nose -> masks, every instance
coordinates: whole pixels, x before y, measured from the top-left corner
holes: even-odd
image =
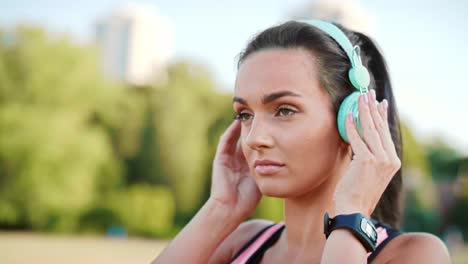
[[[267,121],[263,120],[259,117],[255,117],[252,121],[251,125],[247,129],[247,133],[244,140],[246,145],[252,149],[257,150],[267,148],[271,148],[273,145],[273,139],[270,132],[270,128]]]

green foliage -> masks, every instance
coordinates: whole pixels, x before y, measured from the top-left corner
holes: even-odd
[[[404,157],[407,162],[403,171],[407,173],[404,180],[408,190],[404,213],[403,228],[409,231],[423,231],[441,235],[448,223],[456,223],[462,230],[466,230],[466,218],[460,209],[464,207],[463,197],[454,197],[455,207],[452,207],[451,203],[447,203],[447,195],[454,195],[454,193],[441,193],[444,187],[437,191],[436,186],[441,184],[450,186],[456,179],[461,162],[459,153],[446,142],[440,138],[435,138],[423,145],[414,138],[405,126],[402,131],[405,151]],[[448,212],[449,215],[442,215],[441,212]],[[450,219],[450,214],[458,217]],[[461,223],[458,219],[463,219]],[[441,199],[445,197],[445,201]]]
[[[211,188],[212,162],[215,156],[215,155],[219,140],[221,136],[227,128],[233,121],[234,113],[231,102],[233,96],[229,95],[223,95],[219,100],[220,105],[219,109],[219,117],[212,123],[208,129],[208,141],[207,156],[206,161],[204,164],[205,168],[204,169],[206,176],[204,180],[202,193],[201,198],[197,207],[202,207],[203,203],[208,199],[210,194]]]
[[[284,206],[283,199],[276,198],[272,197],[263,196],[259,204],[253,214],[253,218],[258,218],[271,220],[276,222],[280,221],[284,219]]]
[[[106,142],[105,134],[99,128],[86,128],[84,124],[78,120],[74,113],[59,113],[51,114],[46,111],[10,107],[2,110],[0,119],[1,125],[0,158],[6,163],[8,173],[2,175],[2,189],[0,199],[7,203],[12,203],[23,211],[32,226],[39,228],[47,226],[49,217],[57,213],[64,214],[75,214],[90,205],[100,190],[105,191],[119,182],[119,167],[112,155],[111,148]]]
[[[401,129],[403,150],[403,180],[405,189],[409,191],[415,200],[413,206],[417,206],[417,208],[409,208],[409,210],[417,210],[411,213],[416,214],[422,210],[432,210],[437,203],[436,191],[432,182],[429,165],[426,156],[426,151],[423,145],[418,141],[409,128],[407,124],[403,122],[401,125]],[[405,221],[413,221],[409,218],[405,218]],[[412,202],[407,202],[406,207]]]
[[[435,234],[439,233],[440,223],[440,216],[435,208],[429,208],[422,205],[420,200],[418,200],[417,195],[414,191],[410,191],[407,195],[405,203],[406,206],[404,211],[402,229],[406,231],[417,232],[429,232]]]
[[[127,227],[129,234],[149,236],[167,236],[172,229],[175,213],[175,204],[173,196],[171,192],[167,187],[161,186],[153,186],[140,184],[132,186],[127,190],[113,194],[108,201],[110,207],[112,211],[117,212],[118,217],[115,219],[120,219],[123,225]]]
[[[459,199],[458,199],[454,207],[450,216],[450,218],[452,225],[457,226],[461,231],[463,235],[465,242],[468,242],[468,213],[467,215],[468,209],[468,197],[463,197]]]
[[[130,87],[112,83],[104,78],[98,68],[97,57],[94,48],[72,44],[65,36],[52,36],[35,27],[19,27],[13,30],[0,31],[0,225],[30,227],[36,229],[68,232],[77,230],[82,231],[103,232],[111,225],[125,224],[132,234],[161,235],[171,231],[175,206],[173,200],[177,201],[177,213],[186,221],[191,217],[205,196],[206,184],[211,175],[206,169],[214,154],[213,142],[210,138],[213,125],[224,118],[219,116],[230,103],[230,96],[217,94],[211,75],[203,66],[185,62],[179,62],[169,66],[167,82],[149,87]],[[120,197],[120,208],[108,202],[109,197]],[[156,213],[146,215],[144,207],[158,209]],[[154,189],[144,183],[162,186]],[[169,186],[172,193],[162,187]],[[152,222],[154,216],[161,220]]]
[[[155,87],[156,91],[154,98],[154,102],[156,130],[162,163],[165,171],[170,176],[169,183],[174,193],[180,215],[192,215],[196,209],[202,196],[206,178],[211,176],[206,174],[205,165],[211,155],[209,151],[208,139],[209,127],[218,117],[220,106],[225,103],[215,91],[215,86],[209,73],[199,66],[180,61],[170,66],[168,70],[168,80],[166,84]]]
[[[433,178],[436,182],[450,182],[454,180],[457,175],[458,171],[459,160],[462,155],[441,138],[436,138],[426,145],[426,153],[430,166],[431,173]]]
[[[110,228],[114,226],[123,226],[123,222],[117,212],[117,210],[114,210],[108,207],[97,207],[91,209],[80,216],[79,221],[79,232],[96,233],[104,233]]]
[[[162,164],[161,155],[162,155],[160,146],[157,139],[157,135],[156,131],[157,127],[155,116],[155,112],[150,105],[147,111],[144,125],[140,132],[141,136],[138,150],[134,156],[127,159],[125,163],[127,168],[126,181],[128,184],[141,183],[149,183],[159,185],[168,185],[169,181],[168,176],[165,172]],[[146,95],[150,101],[154,96],[151,89],[146,89]]]
[[[416,138],[412,133],[407,124],[402,122],[401,125],[402,142],[403,148],[403,159],[402,164],[407,168],[416,168],[424,175],[429,175],[429,168],[427,160],[425,156],[425,150],[423,145],[419,142],[418,142]]]
[[[42,30],[29,27],[21,27],[7,34],[14,40],[6,45],[0,45],[0,224],[13,225],[18,222],[39,229],[69,231],[77,229],[79,215],[89,208],[95,201],[121,184],[122,168],[119,158],[130,154],[136,150],[134,144],[138,138],[137,132],[142,123],[141,118],[143,111],[138,97],[123,87],[105,81],[101,76],[93,50],[88,47],[78,47],[71,44],[66,38],[47,36]],[[6,34],[1,32],[0,39]]]

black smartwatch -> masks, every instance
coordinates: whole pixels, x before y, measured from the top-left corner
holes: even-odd
[[[324,232],[327,239],[332,231],[336,229],[345,229],[350,230],[355,237],[359,240],[368,252],[372,252],[375,250],[377,241],[377,234],[376,229],[372,222],[363,215],[359,213],[338,215],[331,219],[326,211],[324,218]]]

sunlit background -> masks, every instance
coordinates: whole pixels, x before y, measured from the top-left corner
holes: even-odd
[[[332,20],[372,36],[379,44],[387,60],[402,121],[404,190],[402,230],[437,234],[448,246],[455,263],[466,263],[468,259],[468,206],[468,104],[468,88],[466,82],[468,54],[468,3],[461,1],[306,0],[232,1],[123,1],[101,0],[64,1],[0,0],[0,263],[148,263],[188,221],[208,198],[212,160],[219,136],[233,117],[231,99],[236,71],[236,57],[250,38],[263,29],[287,20],[301,18],[318,18]],[[282,201],[265,197],[251,218],[282,219]]]

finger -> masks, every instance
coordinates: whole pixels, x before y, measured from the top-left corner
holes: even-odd
[[[385,99],[383,99],[382,103],[381,103],[382,105],[380,110],[379,108],[380,113],[381,111],[382,117],[385,121],[388,126],[388,114],[387,110],[388,106],[388,101]]]
[[[388,102],[385,98],[380,104],[378,109],[382,118],[384,123],[385,129],[388,133],[388,137],[384,137],[382,141],[383,146],[387,151],[389,153],[393,153],[396,157],[396,151],[389,127],[388,118]]]
[[[362,133],[363,133],[362,137],[367,146],[371,153],[378,157],[383,157],[385,153],[384,152],[383,147],[381,143],[380,136],[377,131],[375,127],[373,119],[371,113],[371,109],[370,104],[374,104],[368,94],[362,94],[359,99],[358,105],[359,109],[359,116],[362,128]],[[368,102],[365,101],[366,96]]]
[[[240,133],[241,123],[239,120],[235,120],[225,131],[220,138],[217,149],[216,155],[227,154],[231,154],[235,153],[237,147],[237,143]]]
[[[380,105],[378,107],[375,103],[376,101],[376,97],[375,90],[371,90],[370,94],[370,101],[373,102],[369,104],[370,111],[374,124],[376,130],[379,136],[380,142],[384,152],[384,154],[387,153],[386,156],[391,153],[391,149],[387,148],[390,147],[386,144],[390,138],[390,142],[391,140],[391,135],[386,121],[384,121],[383,117],[380,111],[379,112],[379,107],[381,108],[382,104],[378,104]]]
[[[355,124],[353,121],[353,117],[351,113],[350,112],[346,118],[345,126],[349,142],[355,155],[360,155],[358,156],[365,155],[363,156],[370,155],[371,155],[370,151],[365,143],[362,139],[358,132]]]
[[[234,155],[237,162],[238,169],[241,171],[248,172],[249,170],[249,168],[247,164],[247,161],[242,150],[241,142],[239,140],[236,145],[236,150]]]

